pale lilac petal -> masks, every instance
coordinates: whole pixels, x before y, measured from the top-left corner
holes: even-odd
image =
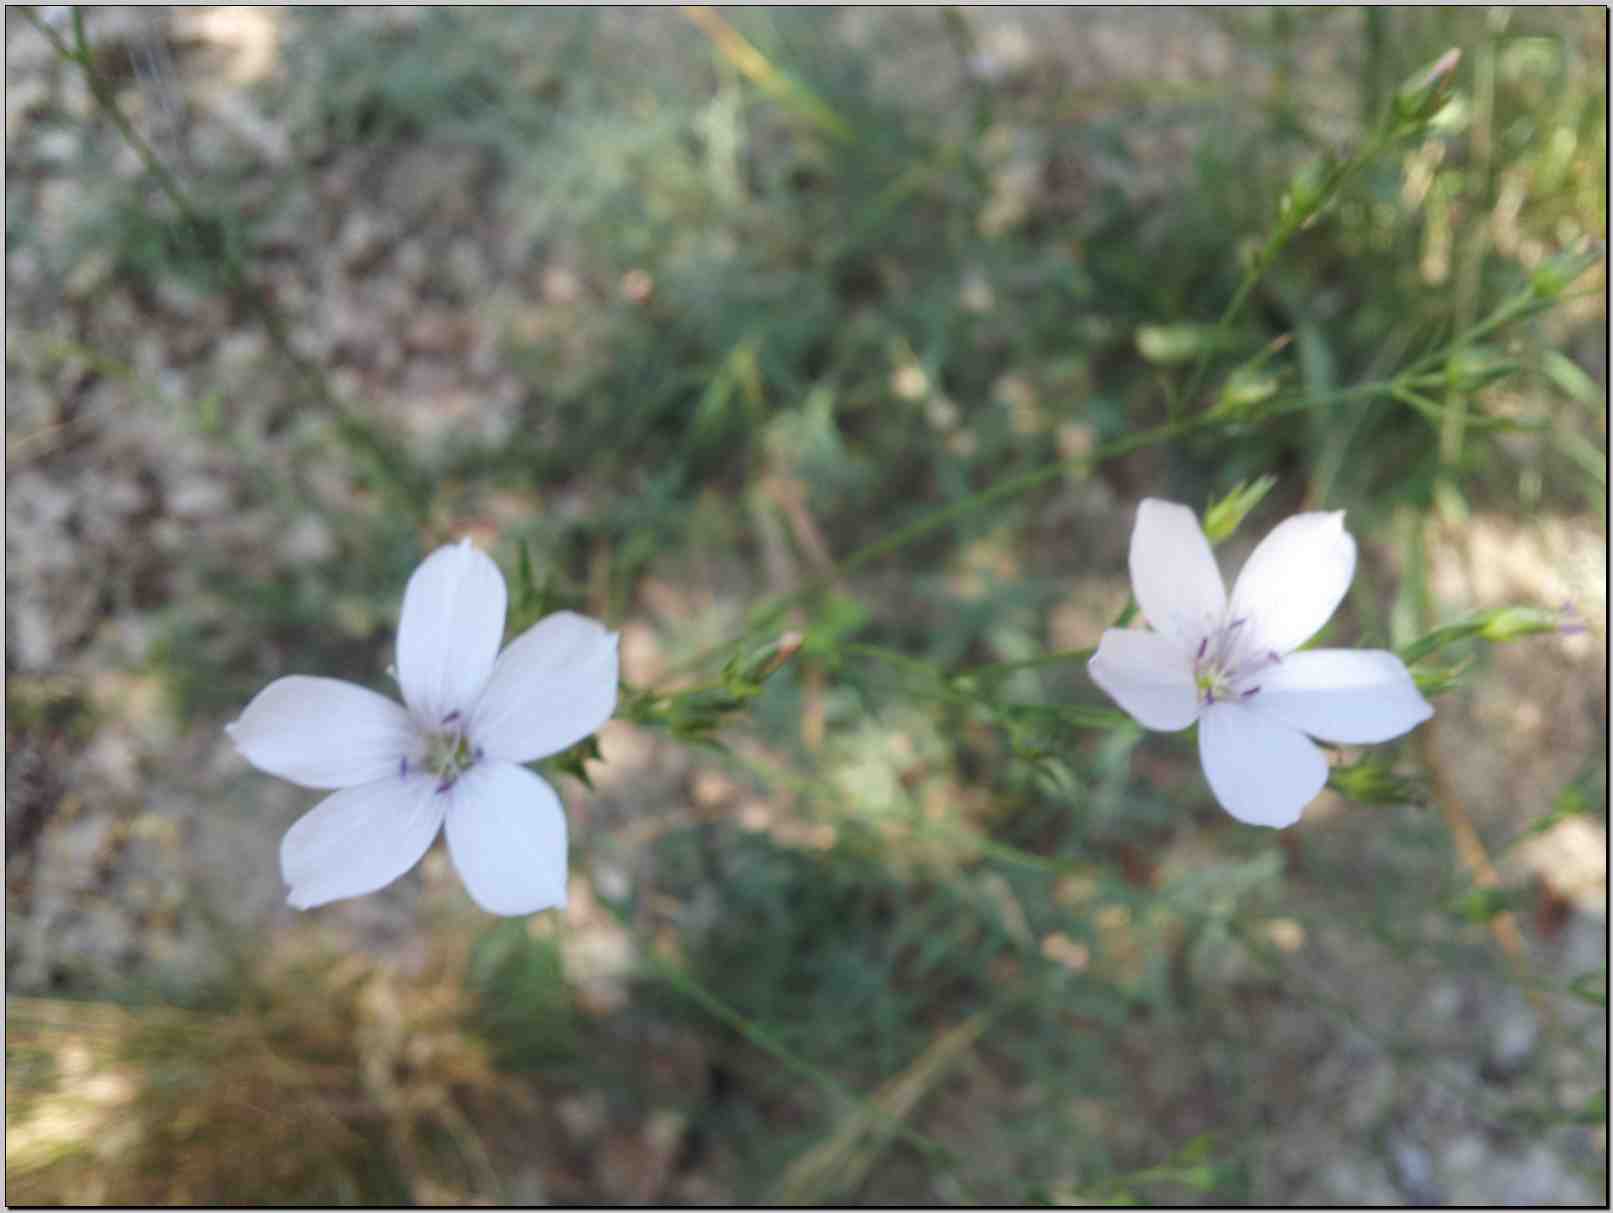
[[[598,730],[616,709],[618,685],[617,637],[597,622],[569,611],[550,615],[526,631],[502,652],[470,720],[470,737],[489,757],[519,764],[558,753]]]
[[[1249,707],[1322,740],[1344,744],[1373,744],[1401,736],[1432,716],[1434,710],[1421,695],[1402,661],[1392,653],[1379,650],[1313,650],[1293,653],[1261,675],[1258,692],[1249,700]]]
[[[1196,718],[1198,707],[1191,657],[1175,640],[1151,631],[1109,629],[1104,632],[1097,653],[1089,660],[1088,671],[1093,681],[1145,728],[1172,732],[1187,727]]]
[[[1301,733],[1235,703],[1221,703],[1208,707],[1199,721],[1199,749],[1206,777],[1219,804],[1244,823],[1281,828],[1293,824],[1325,785],[1329,768],[1319,748]]]
[[[505,582],[496,564],[468,541],[437,549],[417,568],[407,584],[397,636],[397,673],[405,701],[421,722],[436,729],[454,712],[469,712],[493,669],[504,627],[506,604]]]
[[[306,909],[335,900],[367,894],[386,886],[413,867],[429,848],[438,831],[449,803],[433,776],[421,774],[404,777],[397,776],[334,793],[294,823],[281,841],[281,872],[289,888],[288,900],[295,908]]]
[[[399,773],[402,760],[418,755],[420,742],[414,722],[400,705],[360,686],[326,677],[291,676],[276,680],[252,699],[239,719],[224,729],[244,758],[261,770],[304,786],[316,788],[352,787]]]
[[[1141,612],[1153,629],[1176,640],[1190,654],[1209,631],[1220,624],[1226,607],[1225,587],[1209,544],[1194,513],[1187,507],[1155,499],[1146,499],[1140,504],[1130,546],[1129,562],[1133,591]]]
[[[1249,619],[1250,635],[1261,648],[1287,655],[1317,633],[1334,613],[1348,588],[1355,569],[1356,544],[1344,527],[1343,511],[1298,514],[1280,523],[1256,547],[1235,583],[1231,599],[1231,617]]]
[[[500,762],[482,762],[465,772],[451,790],[452,804],[445,823],[450,854],[472,898],[487,912],[503,915],[522,915],[566,904],[567,828],[557,795],[543,779],[520,767]]]

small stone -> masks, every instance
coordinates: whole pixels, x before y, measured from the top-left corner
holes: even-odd
[[[1389,1146],[1391,1168],[1396,1184],[1409,1202],[1415,1205],[1429,1206],[1444,1203],[1432,1161],[1427,1150],[1419,1144],[1402,1137],[1396,1137]]]
[[[1510,988],[1497,1003],[1492,1019],[1487,1062],[1487,1077],[1502,1079],[1511,1078],[1523,1070],[1534,1050],[1539,1034],[1539,1027],[1533,1010],[1518,991]]]
[[[446,262],[446,275],[450,284],[470,298],[486,295],[489,285],[489,272],[486,258],[478,245],[469,238],[461,237],[453,242],[448,251]]]
[[[358,270],[367,268],[383,255],[389,242],[390,236],[386,225],[372,214],[358,210],[348,218],[342,229],[337,242],[340,259],[348,268]]]
[[[67,276],[63,284],[66,295],[71,299],[82,300],[98,293],[110,278],[116,265],[110,253],[103,249],[97,249],[89,252],[77,262]]]
[[[282,551],[289,562],[296,564],[313,564],[329,559],[335,553],[336,545],[328,525],[316,515],[308,514],[298,519],[286,530],[282,544]]]
[[[178,517],[203,519],[215,517],[227,508],[231,499],[230,489],[225,483],[208,477],[192,476],[182,481],[168,493],[166,503],[170,512]]]
[[[607,1107],[603,1092],[595,1090],[579,1094],[564,1096],[556,1102],[555,1109],[556,1114],[566,1132],[579,1144],[591,1143],[607,1123]]]
[[[1343,1102],[1343,1122],[1359,1130],[1366,1130],[1375,1125],[1389,1108],[1395,1094],[1395,1072],[1393,1064],[1383,1057],[1378,1057],[1362,1066],[1352,1074]]]
[[[46,164],[57,165],[69,164],[78,158],[81,146],[78,132],[70,129],[58,129],[44,132],[36,136],[33,142],[34,151],[38,159]]]
[[[45,108],[49,101],[49,90],[43,79],[37,76],[24,76],[20,78],[21,73],[9,72],[5,92],[5,130],[8,141],[25,129],[27,121]]]

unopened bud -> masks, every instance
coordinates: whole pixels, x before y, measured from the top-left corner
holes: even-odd
[[[1302,165],[1294,174],[1280,202],[1280,217],[1286,223],[1296,228],[1301,226],[1317,212],[1327,199],[1335,165],[1334,157],[1328,155]]]
[[[1534,607],[1516,606],[1495,609],[1484,614],[1478,634],[1493,643],[1504,643],[1520,637],[1559,631],[1563,621],[1559,612]]]
[[[1396,91],[1393,102],[1394,118],[1404,126],[1423,124],[1436,115],[1448,99],[1450,84],[1461,58],[1461,50],[1453,47],[1427,67],[1413,74]]]
[[[1275,476],[1265,475],[1250,483],[1241,483],[1224,497],[1210,505],[1203,515],[1203,530],[1212,545],[1220,543],[1235,532],[1249,513],[1269,492],[1277,483]]]
[[[1546,259],[1537,266],[1531,275],[1530,288],[1535,295],[1543,299],[1554,299],[1586,270],[1592,264],[1604,254],[1599,248],[1583,252],[1561,254]]]
[[[1329,778],[1329,785],[1350,799],[1367,804],[1404,804],[1414,802],[1422,798],[1422,787],[1414,778],[1396,775],[1387,763],[1372,759],[1368,759],[1332,769]]]
[[[731,686],[747,689],[755,689],[799,652],[804,642],[804,636],[795,630],[783,634],[775,641],[756,650],[747,656],[735,659],[724,671],[724,680]]]
[[[1444,666],[1424,663],[1408,666],[1417,690],[1426,698],[1433,698],[1458,688],[1462,683],[1469,663],[1465,662],[1455,666]]]
[[[1472,392],[1510,375],[1519,370],[1519,364],[1486,348],[1479,347],[1459,350],[1453,353],[1446,365],[1446,376],[1448,385],[1458,391]]]
[[[1171,365],[1187,362],[1203,353],[1214,352],[1214,330],[1209,327],[1189,324],[1147,325],[1138,329],[1136,336],[1136,345],[1142,356],[1149,362],[1162,365]]]
[[[1222,417],[1251,416],[1258,406],[1276,394],[1280,386],[1279,376],[1275,373],[1240,369],[1229,376],[1218,395],[1212,409],[1214,415]]]

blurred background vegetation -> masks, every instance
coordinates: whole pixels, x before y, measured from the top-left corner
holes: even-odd
[[[12,1202],[1586,1203],[1606,1196],[1606,13],[1600,9],[875,10],[103,9],[6,9],[6,536],[7,1182]],[[627,695],[585,783],[562,774],[575,874],[568,912],[494,923],[470,907],[441,852],[384,894],[300,916],[282,906],[277,838],[312,799],[246,770],[219,731],[268,680],[301,671],[383,687],[403,581],[425,551],[465,533],[492,551],[519,588],[512,627],[566,605],[621,627]],[[1330,638],[1396,648],[1477,609],[1523,604],[1563,622],[1540,635],[1461,634],[1422,673],[1442,691],[1434,724],[1354,767],[1282,836],[1237,825],[1210,800],[1189,736],[1142,735],[1054,652],[1090,646],[1126,604],[1125,543],[1141,496],[1206,504],[1261,476],[1276,483],[1222,553],[1230,568],[1274,521],[1299,508],[1347,509],[1363,565]],[[1452,47],[1462,52],[1441,104],[1400,123],[1396,90]],[[789,628],[803,646],[765,680],[735,673]]]

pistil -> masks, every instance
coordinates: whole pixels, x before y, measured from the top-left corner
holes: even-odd
[[[1238,617],[1201,639],[1194,660],[1194,680],[1202,705],[1233,699],[1247,700],[1259,691],[1259,685],[1245,685],[1248,679],[1282,659],[1274,650],[1250,652],[1257,647],[1249,643],[1249,637],[1242,630],[1248,622],[1247,617]]]
[[[444,718],[440,729],[428,738],[425,765],[438,779],[437,793],[442,793],[451,788],[458,778],[481,758],[482,753],[463,732],[460,713],[454,710]]]

